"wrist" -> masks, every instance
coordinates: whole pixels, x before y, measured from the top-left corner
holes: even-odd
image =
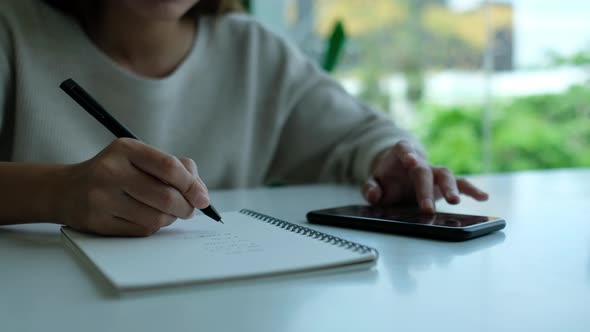
[[[64,196],[65,190],[68,186],[66,179],[70,166],[62,164],[53,164],[49,165],[35,165],[30,169],[29,176],[28,187],[34,189],[30,191],[29,202],[31,209],[29,214],[23,214],[26,218],[25,222],[46,222],[59,224],[63,223],[62,213],[63,209],[63,203],[67,200]]]
[[[46,164],[34,164],[3,162],[0,166],[0,200],[3,204],[0,214],[0,224],[51,222],[56,223],[60,221],[57,212],[58,203],[63,200],[62,191],[67,186],[63,182],[66,165]]]
[[[48,222],[59,224],[65,224],[65,212],[68,207],[66,206],[70,199],[67,193],[70,183],[71,174],[74,167],[74,165],[54,165],[48,172],[45,178],[45,185],[38,204],[40,208],[40,212]]]

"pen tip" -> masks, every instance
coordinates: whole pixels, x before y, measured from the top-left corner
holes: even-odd
[[[223,224],[224,224],[223,220],[221,219],[218,221]]]

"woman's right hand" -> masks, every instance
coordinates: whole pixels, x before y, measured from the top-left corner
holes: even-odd
[[[58,207],[58,217],[60,221],[76,230],[114,236],[148,236],[173,223],[177,218],[186,219],[192,216],[195,208],[204,208],[209,205],[208,190],[199,177],[195,163],[190,159],[180,159],[162,152],[137,140],[122,138],[113,142],[93,158],[82,163],[69,166],[66,172],[67,179],[64,183],[64,197]]]

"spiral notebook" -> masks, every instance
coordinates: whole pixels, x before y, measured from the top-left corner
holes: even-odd
[[[209,282],[302,272],[318,271],[335,268],[351,269],[372,266],[379,255],[375,249],[249,210],[221,213],[225,224],[216,223],[201,215],[189,220],[180,220],[150,237],[142,238],[124,238],[104,237],[77,232],[67,227],[60,229],[67,244],[96,267],[112,286],[121,291],[151,288],[156,287]]]

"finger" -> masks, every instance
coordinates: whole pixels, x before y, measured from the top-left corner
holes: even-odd
[[[457,182],[452,172],[448,168],[444,167],[433,167],[434,180],[440,191],[440,192],[447,202],[451,204],[458,204],[460,201],[459,191],[457,186]]]
[[[130,161],[137,168],[149,174],[163,182],[174,187],[195,207],[205,208],[208,204],[208,195],[206,189],[184,166],[176,157],[164,153],[154,148],[133,139],[123,140],[123,145],[127,150]]]
[[[489,195],[485,192],[479,189],[475,186],[465,179],[462,178],[457,180],[457,184],[458,188],[461,193],[471,197],[479,201],[486,201],[489,197]]]
[[[116,216],[141,226],[152,229],[159,229],[168,226],[178,219],[174,216],[164,213],[136,200],[127,194],[122,194],[119,200],[118,206],[113,210],[112,214]]]
[[[422,211],[429,213],[434,213],[435,211],[434,199],[433,180],[433,174],[431,169],[429,165],[424,162],[420,162],[416,167],[411,170],[412,176],[414,180],[414,186],[416,194],[416,199]]]
[[[362,188],[363,197],[364,197],[366,201],[370,203],[371,205],[375,205],[379,203],[382,197],[383,192],[382,191],[379,185],[376,180],[372,177],[365,182],[365,183]]]
[[[185,219],[192,215],[194,208],[179,191],[175,188],[158,180],[142,171],[137,170],[126,177],[122,186],[123,191],[134,199],[159,211],[162,213]]]

